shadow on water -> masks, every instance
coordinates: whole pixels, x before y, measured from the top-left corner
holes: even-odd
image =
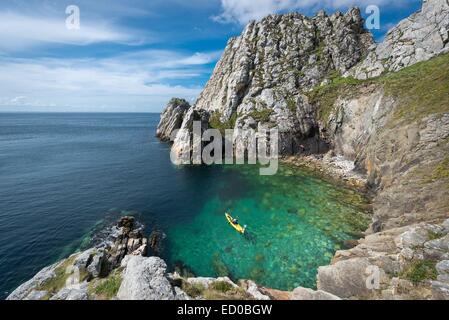
[[[249,231],[245,230],[245,233],[243,234],[245,241],[246,239],[249,243],[253,244],[256,244],[257,240],[257,236],[253,233]]]

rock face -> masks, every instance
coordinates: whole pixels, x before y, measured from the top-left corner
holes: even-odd
[[[230,40],[209,81],[194,106],[185,116],[182,128],[189,129],[193,119],[202,119],[206,121],[205,127],[239,129],[277,126],[280,131],[280,149],[282,154],[291,154],[299,151],[311,153],[326,150],[326,144],[318,139],[318,125],[314,117],[315,110],[302,93],[325,81],[334,75],[345,73],[362,59],[373,42],[371,35],[363,28],[363,20],[358,9],[353,9],[344,14],[338,12],[328,17],[324,11],[312,18],[296,13],[281,15],[271,15],[258,22],[252,22],[246,27],[241,36]],[[188,147],[186,140],[191,136],[187,133],[182,133],[177,136],[173,146],[174,153],[178,155]],[[178,117],[174,116],[169,122],[177,122]],[[164,120],[161,125],[168,122]]]
[[[235,112],[242,113],[266,108],[273,109],[287,109],[287,96],[300,89],[311,88],[318,84],[332,72],[345,72],[362,59],[372,41],[371,36],[363,27],[363,22],[358,9],[353,9],[345,14],[338,13],[328,16],[322,11],[312,19],[296,13],[281,15],[271,15],[258,22],[252,22],[246,27],[241,36],[230,40],[221,59],[218,63],[211,78],[194,107],[212,112],[219,112],[222,120],[227,122]],[[280,110],[275,110],[275,116],[281,117]],[[272,90],[262,94],[267,88]],[[289,115],[295,115],[294,109]]]
[[[334,295],[324,291],[320,290],[315,291],[311,289],[299,287],[299,288],[294,289],[291,295],[290,299],[293,300],[341,300],[340,298]]]
[[[370,235],[359,241],[358,245],[352,249],[337,252],[331,265],[319,268],[317,279],[318,289],[323,290],[343,298],[392,299],[448,299],[447,290],[449,286],[448,267],[448,235],[443,224],[420,223],[414,225],[391,229]]]
[[[330,266],[320,267],[318,273],[318,280],[317,285],[320,290],[330,292],[339,297],[347,298],[353,296],[361,296],[366,295],[369,291],[366,285],[366,277],[365,272],[369,265],[370,265],[367,259],[363,258],[359,258],[348,261],[341,261]]]
[[[373,202],[375,224],[378,230],[402,226],[421,221],[427,221],[446,218],[449,206],[449,201],[445,195],[447,191],[447,182],[437,174],[439,166],[443,165],[447,156],[449,131],[449,107],[442,107],[433,114],[427,112],[425,108],[413,115],[410,111],[411,119],[398,117],[399,113],[408,112],[406,101],[411,98],[405,95],[399,99],[386,93],[389,89],[377,84],[369,84],[351,92],[349,98],[343,93],[329,109],[329,117],[323,121],[326,132],[322,136],[327,135],[324,139],[330,141],[333,152],[355,163],[355,169],[366,174],[369,186],[376,192]]]
[[[449,206],[447,184],[443,167],[448,165],[449,103],[444,96],[447,91],[447,58],[433,69],[426,67],[414,72],[412,77],[405,72],[401,74],[399,70],[444,53],[448,47],[449,7],[446,0],[427,0],[420,11],[399,23],[380,44],[373,44],[370,34],[364,29],[359,10],[353,9],[344,14],[338,13],[328,16],[322,11],[311,19],[299,14],[271,15],[258,22],[252,22],[245,29],[241,36],[230,40],[208,83],[195,104],[186,114],[181,125],[182,132],[177,135],[172,148],[172,153],[178,164],[189,163],[200,164],[202,159],[194,158],[191,144],[193,121],[201,121],[203,130],[209,127],[234,129],[234,143],[247,140],[240,133],[242,129],[279,128],[279,154],[313,155],[325,153],[330,149],[342,165],[353,164],[354,177],[366,176],[368,186],[376,195],[373,200],[374,216],[371,232],[418,222],[446,218]],[[397,72],[397,79],[391,76],[363,82],[342,77],[351,75],[361,79],[377,76],[385,72]],[[440,69],[439,80],[428,76]],[[335,79],[347,85],[335,86]],[[426,187],[421,187],[424,179]],[[422,79],[422,86],[417,79]]]
[[[183,120],[186,113],[191,107],[189,103],[186,100],[177,98],[172,98],[161,115],[161,119],[159,124],[157,128],[156,136],[160,139],[164,141],[169,141],[171,137],[172,132],[180,128]]]
[[[422,10],[402,21],[390,31],[382,43],[375,44],[370,33],[366,31],[358,9],[351,9],[345,14],[338,12],[328,17],[323,10],[311,19],[297,13],[282,15],[271,15],[258,22],[251,22],[239,37],[230,40],[209,81],[190,112],[180,127],[190,131],[192,120],[203,119],[203,130],[209,127],[235,129],[234,144],[243,139],[236,129],[252,129],[278,127],[280,135],[279,146],[281,155],[325,153],[329,148],[328,141],[321,139],[320,131],[322,127],[317,118],[317,106],[309,101],[307,92],[319,86],[328,84],[336,77],[341,76],[365,79],[378,76],[386,72],[397,71],[421,61],[425,61],[448,50],[449,8],[446,0],[429,0],[424,2]],[[173,146],[174,155],[180,156],[189,147],[188,140],[192,136],[185,132],[177,136]],[[160,126],[165,128],[167,123],[176,123],[178,128],[181,113],[173,113],[165,111]],[[388,102],[379,114],[388,112]]]
[[[445,0],[427,0],[423,2],[422,10],[403,20],[395,27],[389,31],[384,41],[377,45],[373,45],[370,49],[366,59],[361,63],[351,70],[347,74],[359,79],[365,79],[378,76],[385,72],[392,71],[397,71],[421,61],[425,61],[439,54],[449,50],[449,3]]]
[[[195,152],[198,151],[200,155],[201,150],[196,150],[191,144],[194,138],[196,142],[197,141],[193,136],[194,126],[194,122],[198,122],[202,124],[200,128],[201,133],[209,127],[209,120],[210,116],[208,112],[203,110],[198,110],[194,108],[190,108],[187,112],[184,118],[179,131],[174,140],[171,152],[172,154],[172,160],[177,164],[189,164],[192,159],[193,164],[201,164],[201,159],[199,156],[195,156]],[[203,148],[203,143],[199,141],[199,145]]]
[[[147,253],[148,239],[142,235],[143,226],[137,223],[133,217],[122,217],[118,223],[118,228],[120,228],[120,232],[116,236],[113,243],[109,249],[107,259],[110,269],[118,267],[122,259],[128,254],[145,256]]]
[[[170,283],[166,277],[166,271],[167,267],[165,263],[161,258],[154,257],[133,256],[126,260],[125,269],[123,273],[123,278],[117,297],[122,300],[174,300],[176,295]]]

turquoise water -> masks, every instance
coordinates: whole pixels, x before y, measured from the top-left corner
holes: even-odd
[[[207,200],[196,216],[188,223],[184,222],[173,227],[168,231],[169,253],[169,261],[173,264],[180,260],[196,274],[204,276],[229,276],[234,279],[252,279],[263,285],[279,289],[292,289],[298,286],[315,287],[317,268],[330,262],[335,251],[341,249],[344,240],[358,238],[361,232],[367,228],[368,216],[365,211],[365,199],[355,192],[323,180],[311,173],[282,165],[278,174],[272,177],[263,177],[258,175],[257,168],[247,167],[236,168],[228,167],[222,168],[228,178],[216,181],[220,189],[217,195]],[[230,226],[224,216],[225,210],[230,210],[234,217],[238,217],[240,224],[247,225],[247,235],[241,235]]]
[[[234,278],[253,278],[262,284],[281,289],[288,289],[300,284],[311,287],[315,285],[316,268],[329,262],[334,251],[341,247],[343,240],[356,237],[367,225],[367,220],[363,214],[364,200],[355,193],[327,182],[305,171],[282,167],[278,175],[271,177],[259,177],[258,168],[217,166],[177,168],[170,163],[169,145],[158,141],[154,136],[160,116],[156,114],[92,114],[0,113],[0,298],[4,298],[9,292],[44,267],[72,253],[86,243],[93,228],[118,218],[119,214],[134,213],[146,226],[149,233],[154,227],[168,234],[163,244],[163,255],[173,268],[179,259],[199,276],[211,276],[227,274]],[[227,224],[223,212],[228,209],[248,227],[249,239],[242,237]]]

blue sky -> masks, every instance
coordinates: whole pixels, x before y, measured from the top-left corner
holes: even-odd
[[[422,0],[323,0],[122,0],[13,0],[0,2],[0,111],[113,112],[160,112],[171,97],[176,96],[185,98],[193,102],[207,81],[229,37],[239,35],[247,22],[252,19],[259,19],[268,14],[295,11],[310,15],[323,8],[329,13],[339,10],[344,11],[355,5],[360,7],[363,13],[368,5],[378,5],[381,13],[381,29],[373,32],[377,40],[381,40],[388,29],[420,8]],[[65,12],[68,5],[77,5],[80,10],[80,30],[68,30],[64,24],[67,17]]]

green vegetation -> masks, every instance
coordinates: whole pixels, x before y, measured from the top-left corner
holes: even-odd
[[[173,98],[168,102],[171,104],[178,105],[182,105],[187,104],[187,101],[183,99],[179,98]]]
[[[449,54],[444,54],[425,62],[418,63],[414,65],[395,72],[384,74],[379,77],[367,80],[358,80],[350,77],[346,78],[339,76],[335,73],[331,75],[331,84],[324,86],[319,86],[307,94],[312,102],[319,105],[318,118],[326,123],[329,116],[333,110],[335,102],[339,96],[350,98],[355,95],[359,94],[361,88],[371,84],[375,84],[381,86],[385,91],[385,95],[394,98],[397,106],[394,111],[391,125],[395,125],[398,121],[403,121],[410,122],[417,121],[431,114],[442,114],[449,111]]]
[[[203,292],[203,297],[207,300],[250,300],[252,297],[247,294],[243,288],[237,287],[237,288],[224,281],[218,281],[211,284],[209,288]]]
[[[54,273],[55,271],[55,276],[46,282],[35,288],[40,291],[47,291],[49,296],[56,294],[57,292],[65,286],[67,280],[72,273],[68,272],[68,268],[73,265],[74,260],[75,256],[63,261],[59,266],[55,268]],[[83,281],[84,279],[83,275],[80,274],[80,281]]]
[[[396,98],[398,101],[398,106],[395,111],[394,116],[395,120],[417,121],[431,114],[441,114],[449,111],[449,54],[444,54],[428,61],[419,63],[394,73],[389,73],[378,78],[377,82],[383,85],[386,95]]]
[[[211,284],[211,289],[225,293],[233,289],[234,287],[229,283],[225,281],[216,281]]]
[[[202,284],[198,283],[189,283],[185,281],[183,281],[182,288],[183,291],[188,295],[193,298],[196,298],[202,296],[205,290],[205,288]]]
[[[448,179],[449,177],[449,156],[446,156],[446,157],[441,163],[436,166],[431,176],[432,180]]]
[[[328,120],[331,113],[334,109],[335,103],[339,96],[349,97],[355,92],[357,92],[357,86],[364,82],[350,77],[346,78],[340,76],[335,73],[330,77],[331,83],[324,86],[319,86],[309,93],[307,93],[312,103],[319,105],[318,112],[318,119],[326,123]]]
[[[273,110],[271,109],[265,109],[261,110],[255,110],[251,111],[248,115],[258,122],[260,122],[265,123],[270,121],[270,116],[273,114]]]
[[[428,239],[431,240],[435,240],[440,238],[444,236],[444,234],[438,232],[428,231]]]
[[[437,277],[436,262],[432,260],[419,260],[413,262],[400,273],[399,277],[409,280],[414,284],[418,284],[425,280],[435,280]]]
[[[116,296],[121,285],[122,281],[121,273],[121,269],[117,269],[106,278],[101,280],[100,281],[91,291],[95,294],[99,296],[107,299],[111,299]]]
[[[202,297],[207,300],[247,300],[252,298],[241,288],[232,286],[229,282],[224,281],[216,281],[210,284],[209,288],[205,288],[202,284],[198,283],[189,283],[183,280],[182,286],[182,290],[188,295],[193,298],[197,298]]]
[[[319,31],[317,31],[315,35],[319,42],[314,50],[314,52],[317,56],[318,61],[322,60],[322,57],[323,51],[326,46],[326,44],[324,40],[323,40]]]
[[[296,100],[292,97],[288,97],[286,100],[287,104],[287,108],[294,114],[296,113],[297,109],[297,105]]]
[[[233,113],[231,117],[228,121],[224,122],[221,121],[222,114],[219,112],[214,112],[211,116],[209,120],[209,125],[211,128],[220,130],[221,133],[224,134],[226,129],[233,129],[235,126],[236,121],[238,116],[237,113]]]
[[[413,172],[414,176],[420,179],[420,184],[424,185],[438,181],[447,181],[447,185],[449,188],[449,156],[448,156],[439,163],[433,163],[427,164],[417,168]]]

